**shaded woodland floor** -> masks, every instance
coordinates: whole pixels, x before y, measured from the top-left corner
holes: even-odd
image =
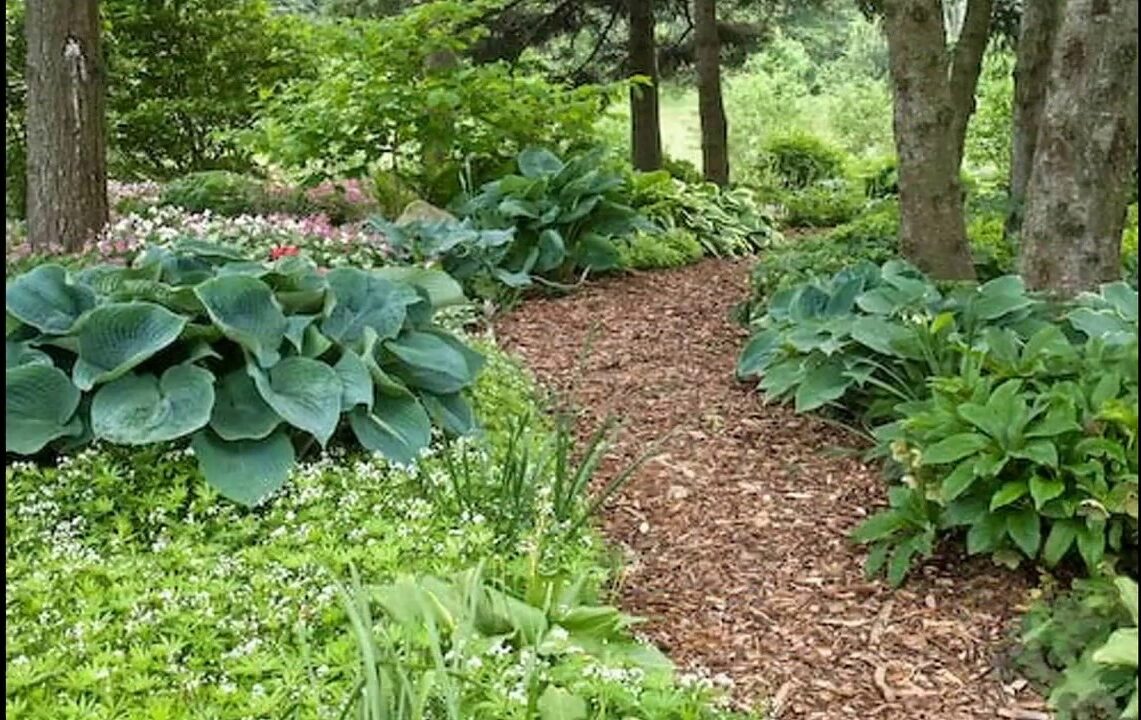
[[[763,405],[751,386],[734,380],[734,362],[746,332],[731,320],[732,305],[747,296],[748,261],[709,260],[683,269],[604,279],[565,297],[530,300],[495,322],[495,334],[506,348],[524,358],[543,384],[580,409],[580,433],[589,434],[611,413],[621,417],[626,427],[598,481],[602,482],[668,432],[661,455],[647,463],[607,509],[602,522],[607,536],[625,551],[627,564],[620,591],[623,609],[648,620],[641,630],[683,667],[700,666],[732,678],[738,700],[774,704],[774,717],[820,720],[846,718],[906,719],[1046,718],[1041,702],[1009,666],[1010,641],[1034,578],[948,551],[914,574],[900,590],[863,578],[863,551],[848,541],[850,529],[884,500],[884,486],[876,469],[839,450],[859,445],[859,440],[814,417],[795,415],[790,409]]]

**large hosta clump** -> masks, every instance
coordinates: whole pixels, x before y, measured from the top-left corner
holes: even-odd
[[[336,435],[402,463],[411,463],[429,442],[433,422],[447,433],[464,434],[474,423],[463,394],[483,363],[482,357],[433,323],[434,309],[464,299],[459,286],[443,272],[412,268],[336,269],[324,274],[302,257],[286,257],[272,264],[250,262],[229,248],[188,242],[171,249],[151,247],[131,267],[97,266],[74,273],[49,263],[17,277],[6,285],[6,452],[29,456],[48,451],[70,451],[94,439],[122,445],[144,445],[188,438],[206,480],[229,499],[254,506],[283,484],[300,451],[330,444]]]

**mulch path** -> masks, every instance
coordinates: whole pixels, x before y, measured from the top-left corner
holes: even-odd
[[[613,413],[625,420],[622,437],[600,474],[602,481],[670,431],[660,456],[644,465],[603,514],[604,533],[627,552],[620,597],[625,610],[648,619],[641,630],[681,665],[727,674],[734,682],[734,696],[743,702],[770,703],[770,717],[833,720],[840,718],[902,719],[1048,718],[1039,699],[1009,668],[1010,641],[1033,579],[1028,572],[1007,572],[984,560],[962,558],[949,549],[895,590],[863,576],[863,552],[848,541],[848,532],[886,495],[877,469],[837,450],[860,442],[819,419],[761,403],[749,385],[734,380],[734,361],[746,334],[730,318],[732,306],[747,295],[748,261],[709,260],[687,268],[604,279],[568,296],[531,300],[494,322],[495,334],[504,346],[524,358],[541,382],[581,409],[580,431],[587,434]]]

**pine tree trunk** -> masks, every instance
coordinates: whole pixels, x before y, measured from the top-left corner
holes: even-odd
[[[97,0],[28,0],[26,10],[27,64],[27,202],[28,238],[33,247],[44,249],[57,244],[74,251],[96,236],[108,219],[105,122],[105,84],[100,42],[100,24]]]
[[[703,167],[704,176],[707,180],[725,187],[729,181],[729,170],[727,124],[721,90],[720,59],[720,43],[717,27],[716,0],[694,0],[695,45]]]
[[[1029,180],[1049,75],[1052,52],[1061,14],[1062,0],[1038,0],[1023,5],[1016,54],[1016,66],[1014,72],[1013,130],[1010,178],[1010,206],[1004,232],[1009,239],[1017,236],[1023,217],[1027,185]]]
[[[884,11],[894,98],[893,126],[898,157],[901,219],[900,242],[902,254],[934,278],[950,280],[973,279],[975,275],[966,234],[962,191],[959,179],[959,153],[951,133],[959,113],[953,101],[950,84],[942,6],[939,0],[885,0]]]
[[[1103,0],[1067,0],[1052,55],[1048,85],[1026,191],[1025,215],[1021,231],[1021,269],[1029,287],[1068,297],[1121,277],[1120,246],[1132,172],[1136,163],[1138,120],[1138,3]]]
[[[655,24],[652,0],[629,0],[629,37],[628,48],[630,73],[650,78],[650,85],[638,85],[631,88],[631,116],[632,162],[636,170],[651,171],[659,169],[662,163],[662,155],[655,39]]]

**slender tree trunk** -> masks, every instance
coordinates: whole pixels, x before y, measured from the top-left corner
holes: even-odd
[[[705,179],[724,187],[729,183],[729,170],[727,124],[721,90],[720,59],[720,43],[717,27],[716,0],[694,0],[695,45],[703,169]]]
[[[1014,72],[1013,132],[1010,177],[1010,205],[1005,228],[1007,238],[1014,238],[1018,233],[1021,223],[1040,121],[1045,99],[1053,46],[1061,14],[1062,0],[1036,0],[1023,5],[1016,54],[1016,66]]]
[[[951,102],[954,109],[954,118],[949,131],[955,148],[956,165],[961,167],[969,121],[976,109],[976,90],[985,52],[989,41],[993,4],[993,0],[968,0],[962,25],[954,49],[951,68],[950,81]]]
[[[1021,231],[1021,269],[1029,287],[1068,297],[1121,277],[1120,248],[1131,174],[1136,164],[1138,121],[1138,3],[1127,0],[1067,0],[1053,51],[1048,86],[1026,192],[1025,216]]]
[[[894,97],[893,125],[899,164],[901,222],[900,241],[902,253],[925,272],[938,279],[973,279],[975,275],[966,233],[962,192],[959,179],[959,153],[957,144],[951,133],[961,115],[953,100],[945,41],[943,9],[939,0],[887,0],[883,3]]]
[[[27,148],[28,238],[33,247],[44,248],[57,244],[73,251],[95,237],[108,219],[106,160],[104,74],[100,43],[100,24],[97,0],[28,0],[26,10],[27,66]]]
[[[655,23],[653,7],[653,0],[627,0],[629,4],[629,34],[628,51],[631,74],[644,76],[650,79],[650,85],[638,85],[631,88],[631,116],[632,162],[636,170],[649,171],[660,169],[662,162],[662,155],[655,39]]]

